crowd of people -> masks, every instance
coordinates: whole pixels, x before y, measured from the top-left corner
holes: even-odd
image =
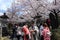
[[[12,34],[10,38],[13,40],[13,38],[17,38],[17,40],[20,40],[22,37],[22,40],[51,40],[51,32],[49,26],[46,22],[42,23],[40,23],[39,29],[37,26],[34,22],[34,21],[29,22],[31,23],[26,23],[22,26],[24,27],[21,27],[17,24],[15,24],[12,30],[13,33]]]

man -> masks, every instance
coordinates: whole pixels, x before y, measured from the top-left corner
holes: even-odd
[[[17,30],[16,32],[17,28],[16,24],[14,24],[12,30],[12,34],[10,38],[13,40],[15,37],[16,39]]]
[[[21,26],[17,25],[17,31],[16,29],[17,33],[17,36],[16,36],[18,40],[21,40],[19,39],[23,36],[21,36],[21,32],[22,32],[20,27]]]
[[[46,22],[49,28],[50,28],[50,23],[51,25],[50,19],[46,19]]]
[[[44,40],[43,35],[42,33],[44,28],[42,22],[40,25],[40,39],[43,40]]]
[[[30,29],[32,40],[38,40],[38,28],[34,23],[34,21],[32,21]]]

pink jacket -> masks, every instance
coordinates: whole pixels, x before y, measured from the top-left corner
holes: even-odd
[[[25,26],[23,26],[24,38],[24,40],[27,40],[26,37],[27,34],[30,34],[29,29]]]
[[[44,40],[50,40],[50,36],[49,33],[50,31],[48,27],[46,27],[45,29],[44,27],[42,34],[43,32]]]

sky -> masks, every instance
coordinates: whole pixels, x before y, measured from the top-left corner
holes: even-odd
[[[13,0],[0,0],[0,14],[1,16],[3,12],[4,13],[7,9],[8,8],[12,7],[11,6],[11,2],[12,4]]]
[[[10,8],[11,7],[11,3],[15,0],[0,0],[0,15],[2,15],[5,11],[6,13],[7,8]],[[45,0],[51,3],[52,2],[54,1],[52,0]]]

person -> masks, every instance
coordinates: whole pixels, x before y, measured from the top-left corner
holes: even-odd
[[[30,34],[31,36],[29,29],[28,28],[28,24],[25,24],[22,29],[24,33],[24,40],[30,40]]]
[[[42,22],[40,25],[40,31],[39,29],[40,33],[40,37],[42,38],[39,39],[44,40],[43,35],[42,33],[44,28]]]
[[[44,38],[44,40],[52,40],[50,38],[51,34],[50,30],[45,22],[43,25],[44,28],[42,33]]]
[[[38,40],[38,26],[37,28],[36,23],[35,25],[33,20],[31,23],[31,27],[29,28],[31,33],[31,37],[32,39],[30,40]]]
[[[21,29],[19,25],[17,25],[17,31],[16,29],[17,33],[17,36],[16,36],[18,40],[20,40],[21,36]]]
[[[17,28],[16,24],[14,24],[12,30],[12,34],[10,38],[11,39],[13,40],[15,38],[16,38],[17,31],[16,33]]]
[[[51,25],[49,24],[51,24],[50,19],[46,19],[46,22],[49,28],[50,28]]]

